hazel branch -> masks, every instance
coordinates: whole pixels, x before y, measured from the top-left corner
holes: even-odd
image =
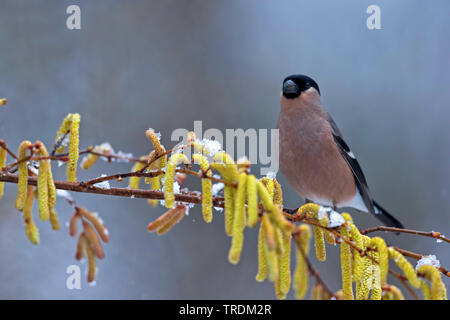
[[[360,233],[365,235],[372,232],[381,231],[386,231],[398,233],[403,233],[419,235],[421,236],[428,237],[440,240],[450,243],[450,239],[443,236],[442,236],[440,232],[427,232],[408,229],[404,229],[392,227],[382,226],[377,226],[369,228],[361,230],[360,229]]]

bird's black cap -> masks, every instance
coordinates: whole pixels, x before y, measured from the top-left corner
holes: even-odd
[[[319,86],[313,79],[307,76],[298,74],[296,75],[291,75],[285,78],[283,82],[283,96],[289,99],[294,99],[301,95],[302,92],[310,88],[310,87],[314,87],[318,92],[320,94]]]

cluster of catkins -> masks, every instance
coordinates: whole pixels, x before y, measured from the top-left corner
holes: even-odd
[[[26,233],[29,240],[34,244],[39,244],[39,232],[32,218],[32,207],[35,197],[38,201],[39,213],[40,219],[44,221],[50,220],[51,225],[53,230],[59,230],[60,227],[57,214],[54,209],[56,201],[56,190],[52,174],[50,156],[43,142],[37,140],[33,145],[30,141],[26,140],[20,144],[18,151],[18,157],[16,162],[18,169],[18,190],[15,205],[16,209],[23,213]],[[76,166],[78,158],[79,130],[80,118],[79,114],[69,114],[64,120],[57,134],[56,140],[59,147],[56,151],[58,154],[64,152],[65,144],[62,138],[68,136],[69,140],[69,150],[68,157],[62,157],[61,160],[68,161],[67,172],[67,179],[72,182],[76,182]],[[7,155],[6,148],[0,148],[0,168],[5,168]],[[38,173],[34,169],[38,165],[31,163],[32,156],[36,154],[39,158]],[[28,184],[28,180],[29,176],[34,177],[37,175],[37,182],[36,187]],[[4,183],[0,183],[0,199],[3,195]]]
[[[54,208],[56,201],[56,190],[52,175],[51,166],[48,152],[45,146],[41,141],[36,141],[33,145],[30,141],[26,140],[19,145],[17,164],[18,162],[18,190],[15,205],[16,209],[23,213],[26,234],[31,243],[35,244],[39,244],[39,232],[32,218],[32,206],[35,198],[38,200],[39,214],[40,219],[44,221],[50,220],[51,225],[54,230],[60,230],[58,218]],[[39,166],[39,170],[37,174],[37,186],[28,185],[28,176],[36,176],[36,173],[28,165],[29,161],[34,153],[40,157]],[[6,159],[6,152],[0,152],[0,165],[4,166]],[[0,186],[0,198],[2,195],[4,186]]]
[[[426,300],[446,300],[446,289],[442,280],[440,271],[433,265],[423,265],[415,270],[411,263],[398,251],[392,247],[388,247],[382,237],[370,237],[361,234],[348,213],[342,213],[346,222],[337,228],[328,228],[328,215],[319,216],[320,206],[310,203],[299,208],[296,216],[309,218],[316,223],[313,228],[314,234],[316,256],[319,261],[326,261],[325,241],[333,245],[340,242],[340,249],[342,288],[334,296],[339,299],[352,300],[365,300],[369,299],[376,300],[404,300],[403,294],[397,287],[387,284],[387,277],[389,269],[389,259],[393,260],[398,267],[403,271],[405,277],[412,286],[421,289]],[[304,251],[309,249],[306,238],[309,238],[309,231],[307,231],[303,241],[299,241],[305,246]],[[305,273],[299,273],[298,277],[304,277],[304,282],[308,281]],[[300,231],[299,236],[294,234],[295,239],[300,238],[304,231]],[[429,284],[424,279],[430,280],[431,288]],[[355,294],[352,288],[355,282]],[[306,230],[310,227],[301,226]]]
[[[292,281],[292,286],[298,299],[303,298],[307,292],[309,272],[306,259],[309,252],[311,235],[314,234],[316,256],[319,261],[326,261],[325,241],[333,245],[340,244],[341,257],[342,289],[331,296],[320,283],[315,285],[312,291],[312,297],[316,299],[328,299],[332,298],[352,300],[356,298],[361,300],[404,299],[403,294],[396,286],[387,284],[388,262],[389,256],[401,268],[412,286],[421,288],[426,299],[446,299],[446,291],[441,279],[439,270],[432,266],[422,266],[416,271],[401,253],[390,247],[379,237],[371,238],[361,234],[348,213],[343,213],[344,223],[334,228],[328,228],[329,218],[319,205],[310,203],[300,207],[295,217],[308,218],[313,224],[313,232],[308,224],[301,224],[297,227],[283,216],[281,187],[275,178],[266,177],[259,179],[249,173],[250,164],[245,160],[235,161],[226,153],[222,151],[211,154],[206,145],[195,139],[194,133],[190,132],[188,137],[189,145],[194,152],[190,160],[182,153],[174,153],[168,158],[164,147],[160,145],[159,136],[152,130],[147,130],[146,135],[153,142],[154,150],[149,155],[141,157],[131,171],[153,172],[152,178],[145,178],[153,190],[163,189],[165,206],[170,210],[148,225],[148,230],[164,234],[183,218],[186,208],[182,202],[175,202],[174,185],[177,166],[181,164],[189,165],[196,164],[200,166],[202,181],[202,211],[205,222],[211,222],[213,205],[212,182],[213,171],[219,172],[224,184],[225,233],[232,238],[228,259],[233,265],[239,262],[243,245],[245,228],[259,225],[258,248],[258,271],[256,277],[257,281],[263,281],[267,278],[273,282],[277,298],[284,299],[291,288],[291,240],[295,240],[297,256],[296,265]],[[130,188],[139,188],[139,177],[130,178]],[[418,275],[431,281],[431,288],[425,280],[419,280]],[[213,156],[210,164],[208,155]]]
[[[320,261],[326,261],[326,242],[333,245],[340,244],[342,289],[332,294],[318,281],[312,290],[312,299],[403,300],[403,293],[397,287],[386,283],[390,258],[403,271],[404,276],[413,287],[421,289],[425,299],[446,299],[446,289],[442,281],[440,271],[434,266],[426,264],[419,266],[416,271],[409,261],[393,247],[388,247],[382,238],[362,235],[348,213],[343,213],[339,224],[332,227],[326,210],[318,205],[311,203],[303,205],[290,220],[300,220],[308,223],[297,226],[287,219],[282,209],[283,198],[281,187],[275,177],[266,177],[258,179],[250,173],[250,162],[244,158],[235,162],[227,152],[211,149],[211,143],[197,140],[193,131],[188,134],[186,145],[167,151],[161,144],[159,134],[148,128],[146,135],[153,145],[154,151],[136,160],[131,172],[140,173],[129,178],[129,188],[138,189],[141,176],[145,176],[145,181],[152,190],[162,190],[164,197],[163,205],[169,210],[148,225],[148,231],[164,234],[182,220],[186,213],[188,204],[176,200],[179,187],[179,165],[184,164],[189,170],[193,164],[199,165],[202,184],[201,202],[203,219],[208,223],[212,222],[214,205],[224,206],[225,233],[232,238],[228,261],[236,265],[240,259],[244,241],[244,232],[247,227],[253,228],[259,225],[257,282],[267,280],[273,282],[277,298],[284,299],[292,286],[298,299],[303,298],[307,292],[310,269],[308,257],[312,233],[314,237],[316,258]],[[38,141],[33,145],[28,141],[23,141],[19,148],[18,166],[19,176],[16,206],[19,211],[23,211],[27,235],[31,242],[38,243],[39,235],[31,216],[31,208],[34,196],[38,198],[40,219],[51,221],[53,229],[59,229],[58,219],[54,208],[56,195],[48,152],[42,142]],[[88,281],[93,281],[95,276],[95,258],[102,259],[104,255],[100,240],[106,243],[109,239],[108,231],[97,216],[86,209],[75,206],[76,211],[70,221],[69,235],[76,236],[77,224],[81,221],[83,229],[78,238],[76,258],[80,259],[86,254],[88,261]],[[67,162],[67,180],[75,183],[78,157],[78,138],[80,119],[79,114],[69,114],[64,120],[57,134],[55,154],[62,154],[68,144],[68,155],[58,158]],[[89,169],[100,156],[108,155],[112,149],[108,143],[90,149],[90,154],[80,163],[83,169]],[[29,169],[28,163],[35,151],[40,157],[36,193],[33,186],[27,186],[28,177],[36,174]],[[213,198],[213,179],[224,184],[223,198]],[[291,241],[296,245],[296,265],[291,282]],[[0,168],[5,168],[6,148],[0,147]],[[191,160],[181,151],[188,148],[193,152]],[[159,200],[149,199],[150,205],[156,205]],[[0,198],[3,193],[3,183],[0,183]],[[220,180],[213,172],[219,173]]]
[[[49,220],[53,230],[60,230],[59,220],[54,208],[56,201],[56,190],[51,168],[51,156],[42,141],[36,141],[33,145],[30,141],[26,140],[19,145],[17,163],[18,169],[18,191],[15,206],[19,211],[23,212],[26,234],[31,243],[39,244],[39,232],[32,218],[32,206],[35,197],[38,201],[39,215],[40,219],[44,221]],[[69,234],[74,237],[77,232],[77,224],[80,220],[84,229],[79,236],[77,246],[76,259],[82,259],[86,254],[88,261],[88,282],[94,282],[96,266],[95,257],[102,259],[104,255],[100,241],[109,242],[108,230],[104,227],[102,222],[96,215],[81,207],[75,207],[76,211],[70,220]],[[76,173],[79,154],[79,136],[80,114],[69,114],[63,121],[61,126],[56,135],[54,154],[59,155],[58,160],[67,162],[67,182],[77,182]],[[0,168],[5,168],[7,155],[6,148],[0,148]],[[40,159],[37,174],[34,169],[38,166],[31,161],[35,154]],[[37,176],[36,187],[28,184],[28,178]],[[0,199],[3,195],[3,183],[0,183]],[[67,146],[68,151],[67,156],[63,154]]]

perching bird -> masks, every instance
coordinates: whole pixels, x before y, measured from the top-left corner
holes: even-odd
[[[334,208],[351,207],[360,211],[369,212],[388,226],[403,228],[402,224],[373,200],[364,175],[354,155],[344,140],[342,135],[336,124],[331,117],[322,107],[319,88],[316,82],[308,76],[302,75],[290,75],[283,82],[281,101],[281,108],[277,125],[280,141],[280,169],[288,181],[298,194],[307,201]]]

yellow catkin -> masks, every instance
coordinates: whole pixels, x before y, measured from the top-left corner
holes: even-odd
[[[176,153],[171,156],[167,165],[164,184],[164,192],[165,204],[166,208],[173,208],[174,206],[175,198],[173,190],[174,179],[175,175],[176,167],[180,162],[187,164],[189,161],[187,157],[182,153]]]
[[[91,226],[91,225],[86,222],[83,221],[83,225],[84,233],[86,237],[89,241],[96,257],[100,259],[104,259],[104,254],[103,249],[101,245],[100,240],[94,230]]]
[[[238,159],[236,162],[239,173],[247,173],[249,168],[251,167],[251,164],[249,160],[245,157]]]
[[[313,228],[314,232],[315,246],[316,256],[319,261],[326,261],[326,250],[325,245],[324,232],[322,228],[318,227]],[[297,211],[296,216],[300,217],[307,216],[317,220],[318,222],[318,213],[320,206],[316,204],[312,203],[307,203],[299,208]]]
[[[56,203],[56,189],[53,178],[51,167],[51,163],[49,163],[48,181],[48,203],[50,218],[50,222],[53,230],[59,230],[60,228],[59,219],[57,214],[54,208]]]
[[[388,295],[386,294],[391,293],[392,297],[390,300],[405,300],[404,296],[400,289],[397,287],[393,285],[385,285],[384,287],[386,291],[385,295]],[[383,300],[385,300],[384,296],[383,295]]]
[[[267,277],[268,273],[268,269],[267,260],[266,254],[264,246],[265,246],[265,238],[264,229],[261,221],[258,236],[258,269],[256,277],[256,281],[260,282],[264,281]]]
[[[324,230],[323,229],[325,239],[328,244],[334,245],[336,244],[334,235],[332,234],[334,233]],[[319,220],[320,225],[327,227],[329,223],[329,219],[327,215],[324,216],[324,217]]]
[[[360,253],[355,250],[354,252],[353,259],[353,281],[358,282],[360,279],[362,275],[363,265],[363,257],[361,257]],[[364,245],[363,237],[360,233],[358,229],[354,224],[350,224],[350,233],[352,240],[359,249],[364,250],[366,249]]]
[[[27,195],[25,205],[23,211],[23,215],[25,227],[26,234],[30,242],[34,244],[38,244],[39,242],[39,233],[37,228],[32,218],[32,206],[34,198],[34,187],[28,185],[27,190]]]
[[[286,294],[281,291],[281,280],[279,276],[275,281],[274,284],[275,294],[277,299],[282,300],[286,298]],[[279,257],[278,258],[280,261]]]
[[[28,182],[28,168],[27,161],[22,161],[18,166],[19,177],[18,178],[18,192],[15,204],[16,210],[23,211],[26,199]],[[20,145],[18,151],[18,160],[21,160],[27,157],[27,150],[32,148],[32,144],[29,140],[24,140]]]
[[[226,235],[231,236],[233,232],[234,209],[234,198],[235,190],[232,186],[226,185],[224,187],[224,200],[225,202],[224,207],[225,231]]]
[[[103,242],[107,243],[109,240],[109,235],[108,231],[101,221],[100,220],[97,215],[82,207],[75,207],[77,211],[82,217],[86,219],[93,225],[97,232],[100,236]],[[79,218],[74,216],[73,219],[73,223],[76,225],[78,219]],[[71,222],[72,224],[72,219]]]
[[[264,177],[260,179],[261,183],[265,186],[269,194],[270,199],[273,201],[274,199],[274,182],[273,180],[266,177]]]
[[[431,265],[422,265],[417,269],[417,273],[421,275],[430,281],[431,285],[430,298],[432,300],[442,300],[446,295],[447,294],[442,291],[446,289],[445,288],[442,282],[442,280],[440,272],[438,269]]]
[[[139,183],[141,178],[136,176],[132,176],[129,180],[129,185],[130,189],[139,189]],[[135,162],[131,170],[131,172],[136,172],[141,170],[145,167],[145,163],[140,161],[136,161],[138,162]],[[141,157],[140,160],[142,160],[147,157]]]
[[[160,142],[159,135],[152,129],[148,129],[145,133],[147,138],[151,141],[152,144],[157,155],[161,155],[165,150],[163,152],[162,146]]]
[[[308,203],[303,205],[297,210],[296,216],[299,217],[307,216],[312,217],[317,217],[318,212],[320,208],[320,206],[316,204],[312,203]]]
[[[269,250],[269,249],[265,243],[264,250],[265,248],[265,253],[267,260],[268,269],[269,273],[269,281],[274,282],[278,279],[279,271],[279,264],[277,252],[273,250]]]
[[[388,291],[385,291],[383,295],[382,296],[382,300],[394,300],[394,296],[392,292]]]
[[[81,168],[84,170],[86,170],[92,167],[96,162],[99,156],[95,154],[90,153],[86,158],[85,157],[81,163]],[[93,149],[93,152],[97,152],[97,150],[95,149]]]
[[[313,230],[314,230],[315,248],[316,256],[319,262],[320,261],[326,261],[326,252],[324,236],[324,231],[319,227],[314,227]]]
[[[257,190],[256,179],[254,175],[248,175],[247,180],[247,205],[248,211],[247,209],[248,217],[248,226],[251,227],[255,227],[258,221],[258,203]]]
[[[445,286],[444,282],[441,282],[442,288],[442,300],[447,300],[447,290]]]
[[[270,221],[270,220],[267,215],[263,215],[261,219],[261,228],[263,228],[264,232],[265,242],[267,246],[268,250],[273,251],[277,248],[277,244],[276,237],[275,229]]]
[[[431,289],[427,282],[421,279],[419,280],[420,284],[420,288],[424,297],[424,300],[431,300]]]
[[[370,247],[374,247],[378,251],[380,263],[379,262],[380,272],[381,272],[380,277],[381,285],[382,285],[386,284],[388,272],[388,270],[389,264],[388,266],[389,260],[388,262],[389,256],[387,246],[384,240],[380,237],[375,237],[371,239]]]
[[[283,238],[283,234],[282,230],[275,225],[274,230],[275,230],[276,250],[277,254],[280,256],[284,253]]]
[[[283,202],[283,197],[282,190],[281,186],[278,181],[274,178],[273,180],[274,186],[274,190],[273,201],[275,205],[282,206]]]
[[[157,169],[159,165],[159,161],[158,156],[155,151],[154,150],[150,152],[150,154],[146,157],[147,165],[146,173],[150,173],[152,171]],[[148,184],[150,184],[151,183],[153,178],[151,177],[146,177],[145,179],[145,183]],[[160,178],[158,175],[158,183],[160,179]],[[160,187],[159,185],[157,189],[161,188]]]
[[[77,244],[75,258],[76,260],[80,260],[84,257],[85,247],[85,238],[84,233],[81,233],[78,239]]]
[[[155,220],[148,225],[147,229],[151,232],[158,231],[162,228],[168,224],[170,224],[172,220],[176,217],[178,217],[180,213],[185,213],[186,209],[185,205],[178,205],[174,208],[172,208],[167,211]],[[172,226],[174,225],[173,223]]]
[[[212,210],[212,182],[209,178],[205,178],[203,179],[202,180],[202,212],[203,218],[206,223],[208,223],[212,222],[213,217]]]
[[[77,212],[71,216],[69,223],[69,234],[70,236],[74,236],[77,234],[78,228],[77,224],[80,219],[80,216]]]
[[[400,252],[396,251],[393,247],[389,247],[388,250],[389,258],[391,258],[403,272],[406,277],[413,287],[418,288],[420,287],[420,282],[415,272],[414,268],[411,264]]]
[[[38,199],[39,215],[41,220],[46,221],[50,218],[49,204],[49,192],[48,188],[49,186],[49,182],[50,160],[44,159],[40,160],[38,178],[37,185]],[[42,158],[48,156],[48,152],[42,142],[38,141],[35,144],[39,154]],[[55,198],[56,196],[56,190],[55,192]]]
[[[166,167],[167,163],[167,159],[166,150],[163,145],[154,145],[155,150],[150,153],[148,157],[148,167],[146,171],[148,173],[152,171],[157,169],[162,170]],[[161,180],[164,176],[164,174],[161,174],[156,177],[145,177],[145,183],[150,184],[153,190],[157,190],[161,188]]]
[[[194,141],[190,141],[190,146],[192,146],[194,150],[194,152],[197,152],[201,154],[206,155],[210,154],[210,150],[205,147],[200,141],[196,140]]]
[[[211,179],[207,178],[202,178],[202,212],[203,218],[205,222],[210,223],[213,217],[212,212],[212,183]],[[192,157],[195,163],[199,164],[203,174],[205,174],[209,177],[212,175],[209,169],[209,163],[207,159],[201,154],[194,154]]]
[[[358,300],[367,300],[369,296],[370,290],[372,288],[373,280],[373,264],[368,257],[363,257],[362,264],[362,273],[360,281],[357,283],[356,298]]]
[[[162,158],[156,159],[155,151],[152,151],[149,156],[145,157],[141,157],[141,161],[142,160],[146,159],[148,167],[147,168],[146,173],[149,173],[153,171],[158,169]],[[151,177],[146,177],[145,179],[145,183],[150,185],[151,190],[160,190],[161,188],[161,180],[163,176],[162,174],[157,175],[159,176]],[[147,199],[148,203],[153,206],[157,206],[159,202],[158,200],[154,199]],[[165,160],[167,156],[164,156]],[[141,170],[142,168],[138,169]]]
[[[0,172],[2,171],[2,167],[3,169],[6,165],[6,160],[7,154],[6,149],[2,148],[1,144],[0,147]],[[4,182],[0,182],[0,200],[3,196],[4,192]]]
[[[293,288],[296,292],[296,299],[302,299],[305,297],[308,287],[308,269],[306,261],[303,255],[308,256],[309,252],[311,233],[311,229],[307,224],[302,224],[296,230],[294,238],[296,242],[297,247],[296,252],[296,268],[294,274],[293,284]]]
[[[222,176],[226,182],[235,183],[239,178],[239,173],[236,165],[230,155],[224,152],[217,152],[214,156],[215,163],[211,163],[210,168],[218,171]],[[225,223],[225,233],[229,236],[233,235],[234,215],[234,200],[236,189],[229,185],[225,183],[224,192],[224,197],[225,203],[224,207]]]
[[[346,212],[342,213],[342,216],[346,222],[347,221],[353,223],[353,220],[350,214],[348,213],[344,213]]]
[[[372,275],[371,294],[370,299],[373,300],[381,300],[382,295],[381,282],[380,258],[380,255],[378,251],[370,251],[366,254],[374,260],[370,261],[372,262]],[[372,247],[374,246],[374,242],[372,238],[368,246]]]
[[[167,164],[167,155],[163,154],[165,155],[159,157],[158,168],[161,170],[165,168]],[[165,146],[161,146],[161,152],[165,153],[166,151],[164,147]]]
[[[70,137],[68,150],[69,156],[69,160],[67,166],[67,181],[72,182],[77,182],[77,164],[79,156],[79,137],[80,115],[77,113],[74,114],[72,114],[70,125]]]
[[[171,230],[174,226],[182,220],[185,215],[186,211],[186,206],[184,205],[180,205],[176,207],[178,208],[177,212],[174,217],[173,217],[163,226],[157,230],[157,234],[160,235],[162,235],[166,233]]]
[[[89,153],[87,157],[84,158],[80,165],[83,170],[86,170],[90,168],[95,164],[99,157],[99,155],[93,153]],[[92,151],[96,153],[102,153],[102,149],[100,146],[96,146]]]
[[[85,242],[84,247],[87,255],[88,263],[88,277],[87,275],[88,282],[92,282],[95,280],[96,270],[96,266],[95,255],[92,247],[89,241],[85,236],[84,239]]]
[[[349,244],[343,241],[340,246],[341,271],[342,283],[342,288],[345,301],[346,300],[353,300],[354,298],[352,284],[352,263],[351,248]],[[341,235],[348,239],[349,239],[349,234],[346,224],[340,228]]]
[[[289,291],[291,283],[290,259],[291,255],[291,235],[286,233],[283,237],[283,252],[279,259],[279,289],[282,294],[286,295]]]
[[[68,114],[64,119],[56,135],[55,142],[56,143],[60,142],[60,139],[62,139],[62,137],[70,131],[70,124],[71,122],[72,114]],[[56,151],[56,153],[62,153],[64,150],[66,145],[62,144],[61,145]]]
[[[262,203],[265,210],[270,213],[270,218],[273,223],[284,232],[292,233],[295,229],[295,225],[285,219],[279,208],[275,206],[270,195],[268,191],[264,185],[261,181],[257,181],[257,188],[259,197]]]
[[[235,264],[239,262],[244,240],[244,231],[246,224],[245,199],[246,201],[246,185],[247,177],[245,173],[241,173],[239,176],[239,182],[237,191],[235,199],[234,210],[235,208],[233,225],[232,242],[228,257],[229,262]]]
[[[230,155],[224,152],[219,152],[214,155],[214,160],[217,162],[222,162],[225,166],[227,174],[226,173],[225,180],[233,181],[237,181],[239,177],[239,173],[236,164]]]
[[[371,300],[381,300],[382,296],[382,290],[379,284],[380,284],[380,275],[379,268],[378,266],[374,266],[374,270],[378,270],[379,271],[374,271],[374,277],[373,281],[374,283],[371,292],[371,297],[370,295]]]

